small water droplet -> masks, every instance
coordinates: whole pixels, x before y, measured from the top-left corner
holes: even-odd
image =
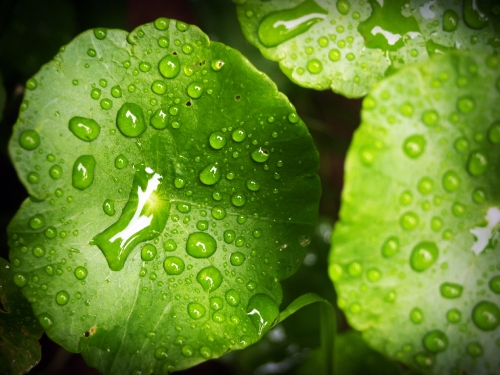
[[[451,299],[458,298],[462,295],[463,288],[460,284],[446,282],[440,285],[440,293],[443,297]]]
[[[251,155],[252,159],[257,162],[262,163],[266,162],[269,158],[269,151],[266,150],[261,147],[259,147],[259,148],[253,151]]]
[[[201,171],[199,175],[200,181],[206,185],[213,185],[217,183],[221,179],[222,175],[221,169],[218,164],[217,162],[208,165]]]
[[[279,308],[273,298],[265,294],[259,293],[251,297],[248,303],[246,311],[250,319],[257,330],[259,336],[261,336],[269,330],[275,323],[278,319],[279,315]]]
[[[122,153],[115,158],[115,167],[119,169],[125,168],[128,164],[128,160]]]
[[[29,226],[33,229],[35,230],[44,227],[45,223],[45,219],[43,215],[41,214],[37,214],[33,216],[32,216],[29,221]]]
[[[187,88],[187,93],[191,98],[196,99],[200,98],[202,95],[204,90],[202,85],[196,82],[193,82],[189,84]]]
[[[167,251],[171,252],[176,250],[177,249],[177,245],[175,241],[172,239],[168,239],[170,240],[165,241],[164,245],[164,249]]]
[[[241,142],[245,139],[247,135],[246,131],[242,128],[238,128],[240,129],[235,129],[232,134],[232,139],[236,142]]]
[[[61,291],[57,293],[55,299],[57,304],[62,306],[67,304],[69,301],[69,293],[65,291]]]
[[[87,188],[92,184],[94,177],[94,171],[96,164],[95,158],[91,155],[82,155],[76,159],[73,166],[72,177],[72,186],[80,190],[83,190]]]
[[[470,153],[469,158],[467,164],[467,168],[470,174],[474,176],[478,176],[483,174],[486,172],[488,165],[488,160],[486,156],[483,152],[479,151],[475,151]]]
[[[117,114],[116,123],[118,128],[122,134],[128,137],[137,137],[143,133],[147,128],[144,118],[143,110],[139,105],[132,103],[127,102],[122,105]]]
[[[221,220],[225,218],[226,216],[226,211],[223,207],[219,206],[214,206],[212,209],[211,214],[212,212],[212,217],[216,219],[217,220]]]
[[[220,132],[215,132],[210,135],[209,140],[211,147],[217,150],[222,148],[225,146],[226,142],[226,137],[224,133]]]
[[[421,309],[417,307],[414,307],[410,312],[410,319],[413,323],[418,324],[422,322],[424,317]]]
[[[452,32],[456,30],[458,25],[459,16],[458,15],[454,10],[449,9],[444,12],[443,17],[443,30],[448,32]]]
[[[413,159],[418,157],[424,152],[426,145],[425,138],[421,135],[412,135],[405,140],[403,146],[403,150],[405,154],[409,157]]]
[[[195,258],[207,258],[214,254],[217,249],[217,242],[210,234],[201,232],[190,233],[186,245],[186,252],[191,256]]]
[[[157,254],[157,250],[155,246],[151,244],[147,244],[143,246],[141,250],[141,259],[144,261],[151,261],[155,258]]]
[[[229,289],[225,294],[225,298],[227,302],[230,306],[235,307],[239,305],[241,297],[237,291],[233,289]]]
[[[219,288],[222,283],[223,279],[221,272],[217,268],[213,266],[208,267],[204,268],[198,273],[196,278],[198,283],[201,285],[205,292],[212,292]]]
[[[54,322],[53,318],[50,314],[46,313],[42,313],[37,317],[40,324],[44,330],[47,330],[51,328]]]
[[[238,207],[242,207],[246,202],[246,197],[244,194],[240,193],[234,193],[231,197],[231,201],[234,206]]]
[[[467,350],[468,354],[469,354],[474,357],[478,357],[482,355],[483,354],[483,350],[482,345],[476,342],[474,342],[469,344],[468,343]]]
[[[113,216],[115,213],[114,205],[114,201],[110,199],[106,199],[103,204],[103,210],[105,214],[109,216]]]
[[[444,351],[448,345],[448,339],[444,332],[437,330],[433,330],[425,335],[423,339],[423,344],[425,348],[431,352],[436,353]]]
[[[25,275],[21,273],[15,273],[13,276],[13,282],[19,287],[24,287],[27,283],[28,280],[27,279]]]
[[[40,138],[38,133],[34,130],[30,129],[22,132],[19,137],[19,142],[20,146],[26,150],[31,151],[35,149],[39,146],[40,142]]]
[[[419,218],[418,215],[413,212],[407,212],[401,216],[400,223],[401,227],[406,230],[412,230],[416,228],[419,222]]]
[[[88,273],[88,271],[85,267],[81,266],[79,266],[75,268],[74,273],[75,277],[79,280],[83,280],[87,277]]]
[[[500,276],[496,276],[492,278],[491,278],[489,282],[489,286],[491,290],[492,291],[497,294],[500,294]]]
[[[94,120],[76,116],[72,118],[69,122],[69,130],[76,136],[80,139],[87,142],[91,142],[97,138],[100,132],[100,126]]]
[[[178,56],[176,55],[170,54],[172,55],[167,55],[160,60],[159,65],[159,69],[161,74],[166,78],[174,78],[180,73],[181,69],[181,65]]]
[[[230,257],[230,261],[233,266],[240,266],[245,260],[245,256],[243,253],[239,252],[234,252],[236,253],[232,253]]]
[[[37,88],[38,84],[37,80],[35,78],[31,78],[27,80],[26,84],[26,88],[30,90],[35,90]]]

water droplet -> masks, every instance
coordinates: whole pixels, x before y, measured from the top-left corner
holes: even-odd
[[[159,69],[161,74],[166,78],[173,78],[177,76],[180,72],[181,70],[181,65],[179,59],[177,55],[167,55],[161,59],[159,63]]]
[[[217,248],[217,244],[215,239],[207,233],[200,232],[190,233],[186,245],[186,252],[191,256],[195,258],[207,258],[214,254]]]
[[[221,132],[215,132],[210,135],[209,140],[211,147],[217,150],[222,148],[225,146],[226,142],[226,136]]]
[[[189,25],[185,23],[180,21],[176,21],[176,27],[179,31],[183,32],[188,30],[189,29]]]
[[[177,249],[177,245],[175,241],[172,239],[168,239],[164,244],[164,249],[167,251],[171,252],[176,250]]]
[[[412,135],[405,140],[403,146],[403,150],[408,157],[413,158],[413,159],[418,157],[424,152],[426,144],[426,142],[423,136],[419,135]]]
[[[128,160],[122,153],[115,158],[115,167],[119,169],[121,169],[127,166],[128,164]]]
[[[27,80],[26,84],[26,88],[30,90],[33,90],[37,88],[38,84],[37,80],[35,78],[31,78]]]
[[[35,246],[34,246],[32,251],[34,256],[39,258],[45,255],[46,251],[45,248],[41,245],[37,245]]]
[[[496,144],[500,144],[500,121],[495,121],[495,122],[491,124],[488,130],[488,138],[491,143]]]
[[[154,353],[155,358],[161,360],[159,359],[164,359],[168,358],[168,353],[166,348],[164,347],[160,347],[156,349]],[[139,371],[136,373],[140,374],[143,373]]]
[[[467,347],[467,351],[470,355],[474,357],[478,357],[482,355],[483,354],[483,350],[482,346],[478,343],[476,342],[472,342],[474,343],[470,343]]]
[[[247,135],[246,131],[242,128],[238,128],[240,129],[235,129],[232,134],[232,139],[236,142],[241,142],[245,139]]]
[[[55,298],[58,305],[66,305],[69,301],[69,296],[68,292],[64,291],[61,291],[57,293]]]
[[[406,230],[412,230],[416,228],[419,222],[419,218],[418,215],[412,212],[408,212],[401,216],[400,223],[401,227]]]
[[[469,97],[463,97],[458,100],[457,105],[458,110],[462,113],[466,114],[471,112],[475,107],[475,103],[473,99]]]
[[[433,189],[433,187],[434,185],[432,180],[428,177],[424,177],[420,179],[418,183],[418,189],[422,194],[426,194],[430,193]]]
[[[95,28],[93,31],[94,36],[99,40],[102,40],[106,38],[107,34],[107,29],[103,28]]]
[[[74,273],[75,277],[79,280],[83,280],[87,277],[88,273],[88,271],[85,267],[81,266],[79,266],[75,268]]]
[[[19,287],[23,287],[27,284],[27,280],[26,276],[21,273],[15,273],[13,276],[13,282]]]
[[[474,323],[478,328],[482,330],[487,331],[495,330],[500,324],[500,311],[499,307],[495,304],[491,302],[487,301],[480,301],[474,308],[472,314],[472,319]]]
[[[202,96],[203,92],[204,91],[202,86],[198,83],[197,82],[193,82],[189,84],[187,88],[187,93],[191,98],[196,99]]]
[[[111,95],[115,98],[121,98],[122,96],[122,91],[120,86],[119,85],[115,85],[117,86],[112,87],[111,91]]]
[[[188,345],[184,345],[181,350],[184,357],[190,357],[194,354],[194,350],[192,346]]]
[[[249,317],[253,324],[256,328],[260,337],[269,330],[274,324],[278,320],[279,314],[279,308],[274,299],[265,294],[259,293],[251,297],[248,303],[246,311]]]
[[[455,31],[457,29],[459,17],[457,13],[453,10],[449,9],[444,12],[443,17],[443,30],[449,32]]]
[[[188,306],[188,313],[191,318],[197,320],[202,318],[206,314],[206,310],[204,306],[198,303],[189,303]]]
[[[114,201],[110,199],[106,199],[103,204],[103,212],[109,216],[113,216],[115,213],[114,205]]]
[[[212,358],[212,351],[209,347],[205,346],[204,346],[200,348],[200,354],[203,358],[208,359]]]
[[[231,197],[231,201],[234,206],[239,207],[243,206],[246,202],[246,198],[244,194],[238,193],[234,193]]]
[[[417,308],[413,308],[410,313],[410,319],[413,323],[418,324],[422,322],[423,320],[423,313],[420,308],[416,307]]]
[[[484,190],[480,188],[475,188],[472,194],[472,198],[475,203],[482,203],[484,202],[486,198],[486,194]]]
[[[210,308],[214,311],[218,311],[222,309],[223,307],[223,299],[219,297],[211,297],[210,300]]]
[[[250,179],[246,181],[246,185],[249,190],[254,191],[258,191],[261,187],[260,183],[255,180],[251,179]]]
[[[92,184],[94,177],[94,171],[96,164],[95,158],[91,155],[83,155],[77,158],[73,166],[72,177],[72,186],[80,190],[83,190],[87,188]]]
[[[229,289],[225,294],[225,298],[227,302],[230,306],[235,307],[239,305],[241,299],[239,294],[237,291],[233,289]]]
[[[407,117],[411,117],[413,115],[414,109],[412,104],[408,102],[406,102],[402,104],[400,108],[400,113],[405,116]]]
[[[443,186],[448,192],[452,192],[457,190],[460,185],[461,181],[459,175],[454,171],[447,171],[443,176],[443,181],[442,179]]]
[[[168,275],[177,275],[181,274],[184,270],[185,269],[185,265],[184,261],[180,258],[176,256],[170,256],[165,259],[164,264],[164,268]]]
[[[310,73],[315,74],[317,74],[321,72],[323,68],[323,66],[320,60],[316,59],[311,59],[313,60],[308,61],[307,65],[307,69]]]
[[[219,206],[214,206],[211,211],[212,217],[218,220],[224,219],[226,215],[226,211],[223,207]]]
[[[233,266],[240,266],[245,261],[245,257],[243,253],[239,252],[234,252],[236,253],[232,253],[230,257],[230,261]]]
[[[151,68],[151,64],[147,62],[144,62],[144,61],[139,64],[139,69],[143,72],[148,72]]]
[[[422,118],[423,123],[428,126],[434,126],[439,120],[439,116],[437,112],[437,111],[433,110],[428,110],[423,113]]]
[[[150,119],[150,123],[155,129],[160,130],[161,130],[166,128],[168,124],[168,120],[166,110],[159,108],[153,115]]]
[[[475,151],[470,153],[469,158],[467,164],[467,168],[470,174],[474,176],[478,176],[483,174],[486,172],[488,165],[488,160],[486,156],[483,152],[479,151]]]
[[[140,135],[145,131],[147,127],[144,118],[143,110],[139,105],[132,103],[127,102],[122,105],[117,114],[116,123],[118,128],[122,134],[128,137],[136,137]]]
[[[141,259],[144,261],[149,261],[153,260],[156,256],[157,254],[157,250],[155,246],[151,244],[147,244],[143,246],[141,250]]]
[[[259,39],[264,46],[269,47],[276,46],[292,38],[305,32],[316,23],[322,20],[326,17],[327,11],[311,0],[306,0],[294,8],[286,9],[271,13],[262,19],[258,28],[258,35]]]
[[[217,162],[208,165],[201,171],[199,175],[200,181],[206,185],[213,185],[217,183],[221,179],[222,175],[221,169],[218,164]]]
[[[491,278],[489,282],[489,286],[491,290],[492,291],[497,294],[500,294],[500,276],[496,276],[492,278]]]
[[[295,124],[296,123],[300,120],[299,116],[296,113],[292,112],[288,115],[288,119],[290,122]]]
[[[39,146],[40,142],[40,138],[38,133],[34,130],[30,129],[22,132],[19,137],[19,142],[20,146],[26,150],[30,151],[35,149]]]
[[[198,273],[196,278],[198,282],[206,292],[212,292],[219,288],[223,280],[221,272],[215,267],[210,266],[205,268],[204,268]]]
[[[458,323],[461,319],[461,313],[458,309],[454,308],[448,310],[446,315],[447,319],[450,323]]]
[[[444,332],[439,330],[435,330],[426,334],[423,339],[423,344],[425,348],[431,352],[436,353],[444,351],[448,345],[448,339]]]
[[[47,313],[43,313],[37,316],[38,320],[43,329],[46,330],[50,329],[52,326],[54,321],[51,315]]]
[[[269,152],[261,147],[259,147],[259,148],[253,151],[251,155],[252,159],[257,162],[262,163],[266,162],[268,160],[269,156]]]
[[[438,257],[439,251],[435,243],[425,241],[421,242],[414,247],[410,259],[410,264],[413,269],[418,272],[422,272],[426,270],[434,264]]]
[[[97,138],[100,132],[100,127],[95,120],[79,117],[73,117],[69,122],[69,130],[76,136],[80,139],[87,142],[91,142]]]
[[[474,0],[465,0],[463,3],[464,18],[465,22],[470,28],[475,29],[481,29],[485,27],[488,23],[488,18],[486,14],[482,12],[478,6],[477,2]]]
[[[45,231],[45,236],[50,239],[51,239],[55,238],[57,234],[57,230],[54,227],[50,226]]]
[[[224,67],[225,63],[223,60],[219,59],[216,59],[212,61],[211,66],[214,71],[218,71],[222,69]]]
[[[45,219],[43,215],[41,214],[37,214],[33,216],[32,216],[29,221],[29,226],[34,230],[42,228],[45,224]]]
[[[227,230],[225,231],[224,232],[224,241],[229,244],[233,242],[235,240],[236,236],[235,232],[232,230]]]
[[[341,13],[343,15],[347,15],[350,9],[350,5],[349,1],[345,0],[338,0],[336,3],[336,7],[340,14]]]
[[[461,285],[447,282],[440,285],[440,292],[443,297],[452,299],[454,298],[458,298],[462,295],[463,288]]]

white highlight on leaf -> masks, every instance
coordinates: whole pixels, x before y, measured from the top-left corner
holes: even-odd
[[[143,191],[139,185],[138,190],[138,203],[137,208],[132,218],[125,229],[113,236],[110,240],[111,243],[118,239],[121,239],[120,247],[123,249],[127,247],[128,243],[133,239],[135,234],[150,225],[153,218],[152,214],[148,216],[140,215],[145,205],[148,201],[151,195],[157,188],[160,185],[162,176],[156,172],[149,180],[145,191]],[[148,167],[145,169],[147,173],[152,173],[155,171]]]
[[[394,34],[381,28],[380,26],[375,26],[371,31],[372,35],[376,36],[374,35],[380,34],[384,36],[387,40],[390,45],[394,45],[396,43],[401,39],[401,35],[399,34]]]
[[[426,19],[431,19],[435,18],[435,13],[432,8],[434,8],[435,4],[435,0],[434,0],[426,3],[420,7],[420,12],[422,16]]]
[[[310,20],[318,18],[323,19],[327,16],[326,15],[321,13],[311,13],[298,18],[293,20],[285,21],[276,21],[273,25],[274,28],[277,28],[279,26],[283,26],[288,30],[292,29],[303,23],[304,23]]]
[[[471,249],[476,255],[478,255],[485,250],[488,245],[498,240],[500,236],[499,231],[493,231],[496,226],[500,223],[500,209],[496,207],[490,207],[486,215],[486,219],[488,223],[486,227],[478,227],[470,229],[470,233],[472,233],[477,239],[473,245]]]

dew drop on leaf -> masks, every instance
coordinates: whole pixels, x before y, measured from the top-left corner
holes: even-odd
[[[196,99],[201,97],[203,93],[204,90],[202,85],[201,84],[196,82],[193,82],[189,84],[187,88],[187,93],[191,98]]]
[[[26,150],[30,151],[35,149],[39,146],[40,142],[40,138],[38,132],[34,131],[36,130],[29,129],[24,131],[20,134],[19,141],[20,146]]]
[[[210,300],[210,308],[214,311],[218,311],[222,309],[224,304],[224,302],[222,298],[220,297],[211,297]]]
[[[246,202],[246,197],[244,194],[240,193],[234,193],[231,197],[231,201],[234,206],[239,207],[243,206]]]
[[[208,267],[204,268],[198,273],[196,278],[198,282],[206,292],[212,292],[219,288],[222,283],[223,279],[221,272],[217,268],[213,266]]]
[[[496,329],[500,324],[500,311],[499,307],[495,304],[489,301],[480,301],[474,308],[472,312],[472,319],[475,325],[480,329],[484,331],[491,331]]]
[[[109,216],[113,216],[115,214],[114,201],[111,199],[106,199],[103,204],[103,210],[105,214]]]
[[[39,321],[41,326],[46,330],[50,329],[54,323],[53,318],[50,314],[46,313],[43,313],[37,316],[38,320]]]
[[[75,136],[84,141],[89,142],[95,140],[98,136],[100,132],[100,127],[96,121],[82,117],[76,117],[70,118],[69,125],[69,129]]]
[[[155,246],[151,244],[147,244],[143,246],[141,250],[141,259],[144,261],[149,261],[153,260],[156,256],[157,254],[157,250]]]
[[[164,129],[167,127],[168,123],[167,111],[161,108],[158,108],[150,119],[150,123],[155,129],[160,130]]]
[[[32,251],[34,256],[38,258],[39,258],[44,256],[46,252],[45,248],[41,245],[35,245]]]
[[[458,323],[461,319],[461,313],[458,309],[454,308],[448,310],[446,315],[448,322],[453,323]]]
[[[207,258],[214,254],[217,249],[217,245],[216,241],[210,234],[201,232],[190,233],[186,245],[186,252],[191,256],[195,258]]]
[[[171,252],[176,250],[177,249],[177,245],[175,241],[172,239],[168,239],[170,240],[165,241],[164,245],[164,249],[167,251]]]
[[[227,302],[230,306],[235,307],[239,305],[241,297],[237,291],[233,289],[229,289],[225,294],[225,298]]]
[[[83,280],[87,277],[88,273],[88,271],[85,267],[81,266],[79,266],[75,268],[74,273],[75,277],[79,280]]]
[[[426,334],[423,339],[423,344],[425,348],[431,352],[436,353],[444,351],[448,345],[448,339],[444,332],[439,330],[435,330]]]
[[[29,226],[34,230],[42,228],[45,224],[45,219],[43,215],[41,214],[37,214],[33,216],[32,216],[29,221]]]
[[[439,255],[439,251],[436,245],[432,242],[425,241],[419,243],[413,248],[412,253],[410,259],[410,264],[413,269],[418,272],[422,272],[426,270],[434,264],[437,259]]]
[[[219,206],[214,206],[212,209],[211,213],[213,218],[217,220],[221,220],[225,218],[226,216],[226,211],[223,207]]]
[[[168,275],[177,275],[181,274],[184,270],[185,269],[185,265],[184,261],[180,258],[176,256],[169,256],[171,257],[166,257],[166,258],[163,264],[165,270]]]
[[[164,77],[169,79],[174,78],[179,74],[181,69],[181,65],[179,59],[177,55],[170,54],[161,59],[158,66],[160,72]]]
[[[259,148],[253,151],[251,155],[252,159],[257,162],[262,163],[266,162],[269,158],[269,151],[266,150],[261,147],[259,147]]]
[[[272,327],[279,316],[279,308],[275,301],[266,294],[260,293],[251,297],[248,303],[246,310],[248,316],[257,330],[259,336],[261,336],[265,333]]]
[[[27,279],[25,275],[21,273],[15,273],[13,276],[13,282],[19,287],[24,287],[27,283]]]
[[[445,298],[451,299],[458,298],[461,296],[463,290],[463,286],[460,285],[455,283],[446,282],[440,285],[440,294]]]
[[[468,354],[474,357],[478,357],[482,355],[483,354],[483,350],[482,345],[476,342],[474,342],[469,344],[468,343],[467,350]]]
[[[126,102],[121,107],[118,111],[117,115],[116,122],[118,128],[122,134],[128,137],[137,137],[146,131],[147,126],[146,125],[142,108],[138,104]]]
[[[474,176],[478,176],[483,174],[486,172],[488,165],[488,160],[486,156],[483,152],[479,151],[475,151],[470,153],[469,158],[467,164],[467,169],[470,174]]]
[[[419,157],[424,151],[426,144],[426,142],[423,136],[419,135],[412,135],[406,139],[403,145],[403,149],[406,155],[411,158],[413,159]]]
[[[57,304],[62,306],[67,304],[69,301],[69,296],[68,292],[64,291],[61,291],[57,293],[55,299]]]
[[[215,132],[210,135],[209,140],[210,146],[214,149],[218,150],[222,148],[226,145],[226,137],[224,133],[220,132]]]
[[[72,186],[80,190],[83,190],[87,188],[92,184],[94,177],[94,171],[96,164],[94,156],[90,155],[82,155],[76,159],[73,166],[72,177]]]

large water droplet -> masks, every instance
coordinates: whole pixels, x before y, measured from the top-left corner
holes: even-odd
[[[253,191],[257,191],[259,190],[261,186],[259,182],[253,179],[250,179],[246,181],[246,185],[249,190]]]
[[[490,290],[497,294],[500,294],[500,275],[498,276],[496,276],[490,279],[489,284]]]
[[[382,255],[385,257],[389,257],[395,254],[399,251],[399,240],[397,237],[391,236],[384,243],[382,247]]]
[[[444,332],[439,330],[435,330],[426,334],[423,339],[423,344],[425,348],[431,352],[436,353],[444,351],[448,345],[448,339]]]
[[[226,142],[226,137],[224,133],[220,132],[215,132],[210,135],[209,140],[211,147],[217,150],[222,148],[225,146]]]
[[[237,291],[233,289],[229,289],[225,294],[225,298],[227,302],[230,306],[235,307],[239,305],[241,297]]]
[[[69,122],[69,130],[76,136],[80,139],[84,141],[90,142],[96,139],[100,132],[100,127],[96,121],[82,117],[76,117],[72,118]]]
[[[74,273],[75,277],[79,280],[83,280],[87,277],[88,273],[88,271],[85,267],[81,266],[79,266],[75,268]]]
[[[140,135],[145,131],[147,127],[144,118],[143,110],[139,105],[132,103],[127,102],[122,105],[117,114],[116,123],[118,128],[122,134],[128,137],[136,137]]]
[[[267,47],[272,47],[292,38],[305,32],[316,23],[324,19],[328,12],[317,4],[312,0],[306,0],[294,8],[286,9],[271,13],[264,18],[259,25],[258,30],[258,36],[262,44]]]
[[[34,230],[42,228],[45,224],[45,219],[43,215],[41,214],[37,214],[33,216],[32,216],[29,221],[29,226]]]
[[[120,217],[115,223],[93,238],[91,244],[96,245],[102,250],[111,270],[118,271],[122,269],[128,256],[137,244],[147,240],[151,240],[158,236],[164,229],[170,210],[170,202],[163,198],[163,191],[162,176],[154,172],[151,168],[140,166],[135,174],[127,203],[123,209]]]
[[[422,322],[424,317],[421,309],[417,307],[414,307],[410,312],[410,319],[413,323],[418,324]]]
[[[19,137],[19,142],[20,146],[26,150],[30,151],[35,149],[39,146],[40,142],[40,138],[38,132],[34,131],[36,130],[29,129],[22,132]]]
[[[232,230],[227,230],[225,231],[224,232],[224,241],[229,244],[233,242],[234,241],[236,237],[236,233]]]
[[[434,264],[438,257],[439,251],[435,243],[425,241],[421,242],[414,247],[410,259],[410,264],[413,269],[418,272],[422,272],[424,271]]]
[[[458,298],[461,296],[464,287],[458,284],[446,282],[442,284],[440,286],[440,292],[443,297],[451,299]]]
[[[74,163],[72,173],[72,186],[80,190],[83,190],[89,187],[93,182],[96,163],[94,156],[90,155],[83,155],[78,157]]]
[[[128,159],[122,154],[121,154],[117,156],[115,160],[115,167],[119,169],[121,169],[127,166],[128,164]]]
[[[454,171],[447,171],[443,176],[443,181],[442,179],[443,186],[448,192],[452,192],[456,190],[457,190],[460,185],[461,181],[459,175]]]
[[[214,206],[212,209],[211,214],[212,212],[212,217],[216,219],[217,220],[221,220],[225,218],[226,216],[226,211],[223,207],[219,206]]]
[[[245,260],[245,256],[243,253],[239,252],[234,252],[236,253],[232,253],[230,257],[230,261],[233,266],[240,266]]]
[[[187,88],[187,93],[191,98],[196,99],[201,97],[203,93],[203,87],[200,83],[194,82],[193,82],[189,84]]]
[[[199,175],[200,181],[206,185],[213,185],[217,183],[221,179],[222,175],[221,169],[217,162],[208,165],[201,171]]]
[[[443,17],[443,30],[449,32],[455,31],[457,28],[459,19],[459,15],[453,10],[449,9],[444,12]]]
[[[221,272],[217,268],[213,266],[208,267],[204,268],[198,273],[196,278],[198,282],[206,292],[212,292],[219,288],[222,283],[223,279]]]
[[[155,258],[157,254],[157,250],[155,246],[151,244],[147,244],[143,246],[141,250],[141,259],[144,261],[151,261]]]
[[[173,78],[177,76],[180,72],[181,70],[181,65],[179,59],[177,55],[167,55],[159,61],[159,69],[161,74],[166,78]]]
[[[495,304],[491,302],[487,301],[480,301],[474,308],[472,314],[472,319],[474,323],[478,328],[482,330],[487,331],[495,330],[500,324],[500,311],[499,307]]]
[[[478,5],[479,1],[475,0],[464,0],[463,4],[464,18],[465,22],[470,28],[475,29],[481,29],[485,27],[488,23],[488,16],[479,9]]]
[[[184,261],[180,258],[176,256],[170,256],[165,259],[163,266],[168,275],[177,275],[181,274],[184,270],[185,269],[185,265]]]
[[[19,287],[24,287],[27,283],[27,279],[25,275],[21,273],[15,273],[13,276],[13,282]]]
[[[231,197],[231,201],[234,206],[239,207],[243,206],[246,202],[246,198],[244,194],[240,193],[234,193]]]
[[[204,306],[199,303],[189,303],[188,306],[188,313],[191,318],[197,320],[202,318],[206,314],[206,310]]]
[[[51,328],[54,322],[53,318],[50,314],[46,313],[42,313],[37,317],[40,324],[44,330],[47,330]]]
[[[202,232],[196,232],[190,234],[187,241],[186,246],[186,252],[191,256],[197,258],[207,258],[214,254],[217,248],[217,244],[216,241],[210,234]]]
[[[416,228],[419,222],[419,218],[418,215],[413,212],[408,212],[404,214],[403,214],[400,220],[400,224],[403,229],[408,230],[412,230]]]
[[[486,156],[483,152],[479,151],[475,151],[470,153],[469,158],[467,164],[467,168],[470,174],[477,176],[484,174],[486,172],[488,165],[488,160]]]
[[[223,299],[219,297],[211,297],[210,300],[210,308],[214,311],[218,311],[222,309],[223,307]]]
[[[251,297],[248,303],[246,311],[250,319],[256,328],[259,336],[261,336],[269,330],[274,324],[277,320],[279,316],[279,308],[274,299],[269,296],[265,294],[260,293]]]
[[[343,15],[347,15],[350,9],[351,5],[349,1],[345,0],[338,0],[336,3],[336,7],[340,14],[341,13]]]
[[[103,212],[109,216],[113,216],[115,214],[114,201],[110,199],[106,199],[103,204]]]
[[[235,142],[241,142],[245,139],[247,135],[246,131],[242,128],[238,128],[240,129],[235,129],[232,134],[232,137]]]

